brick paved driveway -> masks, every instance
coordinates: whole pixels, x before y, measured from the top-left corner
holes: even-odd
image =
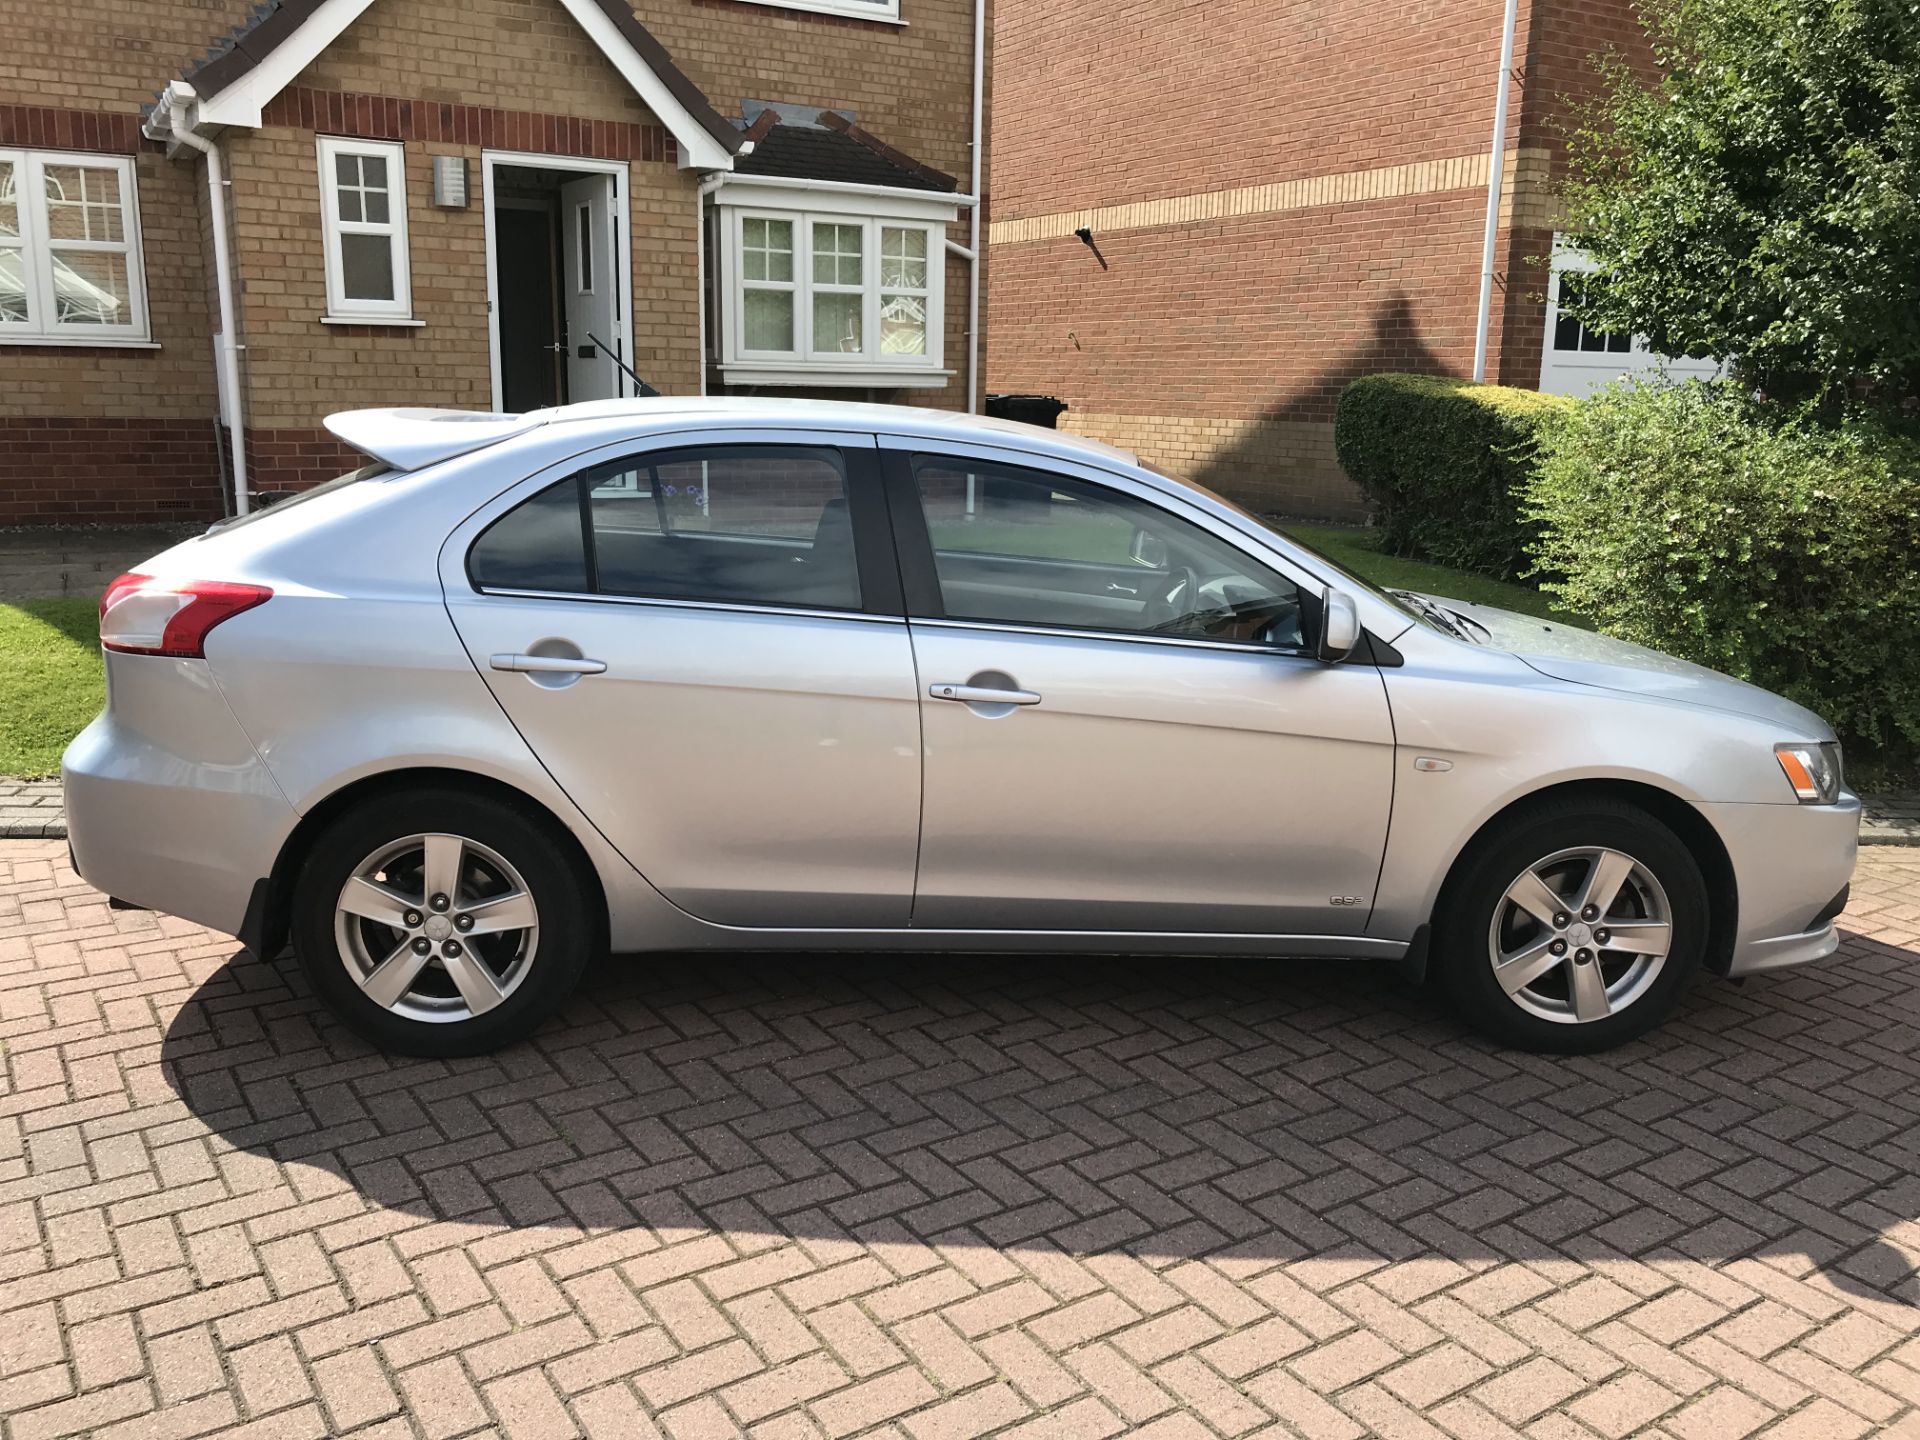
[[[1556,1061],[1494,1052],[1382,976],[1340,967],[831,959],[610,966],[537,1044],[469,1063],[398,1062],[367,1051],[321,1015],[293,972],[175,920],[115,911],[73,879],[57,841],[0,844],[0,1410],[9,1440],[70,1435],[675,1435],[1239,1435],[1679,1436],[1920,1434],[1920,851],[1868,851],[1842,957],[1810,974],[1703,990],[1660,1037],[1599,1060]]]

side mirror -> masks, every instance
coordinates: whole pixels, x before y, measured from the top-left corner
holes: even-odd
[[[1144,529],[1136,528],[1131,538],[1128,552],[1130,560],[1138,565],[1155,570],[1167,569],[1171,558],[1168,546],[1164,540]]]
[[[1360,640],[1360,624],[1357,608],[1351,596],[1339,590],[1328,589],[1323,598],[1320,632],[1315,652],[1318,659],[1329,664],[1342,662],[1350,656]]]

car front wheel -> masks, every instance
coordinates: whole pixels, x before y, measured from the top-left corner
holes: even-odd
[[[1708,892],[1697,862],[1672,830],[1636,807],[1598,799],[1548,804],[1517,816],[1466,857],[1436,918],[1435,941],[1441,979],[1465,1018],[1485,1033],[1519,1048],[1552,1053],[1585,1053],[1609,1048],[1646,1032],[1668,1017],[1705,954],[1711,919]]]
[[[572,992],[598,939],[589,890],[544,818],[510,805],[454,791],[420,791],[388,796],[342,815],[318,838],[302,868],[292,900],[295,951],[316,990],[351,1028],[382,1048],[418,1055],[445,1056],[482,1053],[527,1035]]]

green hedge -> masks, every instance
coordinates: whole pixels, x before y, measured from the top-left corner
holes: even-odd
[[[1524,508],[1541,533],[1536,552],[1543,570],[1565,577],[1541,585],[1606,631],[1753,681],[1811,707],[1851,738],[1898,750],[1920,743],[1920,446],[1864,422],[1834,430],[1761,416],[1734,386],[1696,382],[1681,387],[1616,384],[1573,408],[1546,434]]]
[[[1530,474],[1541,425],[1570,408],[1570,401],[1532,391],[1485,385],[1444,377],[1386,373],[1357,379],[1341,394],[1335,424],[1336,455],[1348,476],[1368,494],[1384,546],[1393,552],[1507,579],[1519,578],[1531,569],[1527,549],[1532,530],[1520,514],[1520,495]]]

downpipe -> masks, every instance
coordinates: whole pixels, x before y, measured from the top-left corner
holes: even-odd
[[[1478,308],[1475,333],[1475,350],[1472,376],[1475,382],[1485,382],[1489,341],[1490,321],[1508,118],[1510,83],[1519,0],[1506,0],[1496,96]]]
[[[223,153],[218,144],[199,134],[182,114],[182,107],[197,100],[191,86],[177,80],[168,89],[168,131],[166,136],[204,155],[206,163],[220,331],[215,357],[229,409],[227,416],[233,504],[237,517],[249,514],[251,506],[246,476],[246,448],[236,332],[236,315],[228,234],[227,181]]]

